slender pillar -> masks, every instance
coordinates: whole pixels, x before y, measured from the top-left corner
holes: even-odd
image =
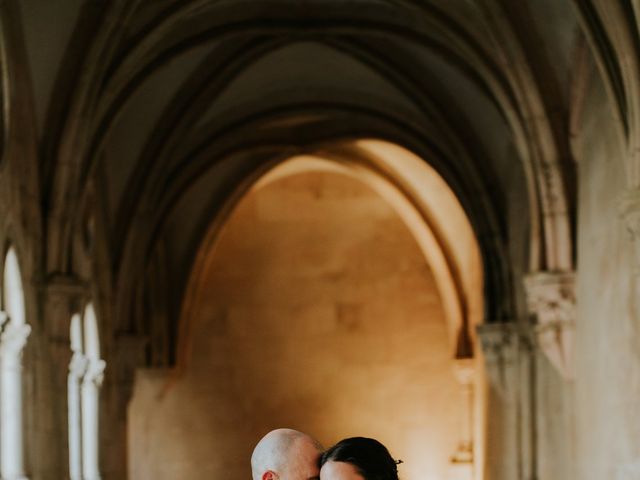
[[[82,421],[82,460],[83,480],[100,480],[99,461],[99,391],[102,383],[104,370],[107,364],[102,360],[98,359],[90,358],[82,381],[81,390],[81,399],[82,407],[81,411]]]
[[[22,352],[31,330],[30,326],[25,324],[15,324],[9,320],[6,324],[0,338],[0,371],[2,394],[2,400],[0,404],[0,430],[2,440],[0,450],[0,473],[3,480],[27,480],[24,470],[24,451],[22,403]]]
[[[476,328],[481,342],[488,382],[487,401],[487,433],[485,478],[492,480],[522,480],[521,450],[519,436],[518,368],[519,362],[519,337],[516,326],[512,323],[486,323]]]
[[[461,437],[456,451],[452,457],[449,470],[449,480],[473,480],[475,476],[475,465],[473,441],[473,395],[475,375],[476,371],[474,358],[460,358],[454,360],[454,373],[459,384],[460,384],[463,401],[462,407],[461,428]]]
[[[86,372],[87,368],[87,360],[82,353],[75,351],[69,364],[68,383],[68,426],[69,468],[70,480],[82,480],[82,443],[81,420],[81,383]]]

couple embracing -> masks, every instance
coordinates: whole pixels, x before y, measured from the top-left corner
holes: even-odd
[[[315,439],[308,435],[291,429],[276,429],[264,436],[256,446],[251,457],[252,475],[253,480],[398,480],[397,466],[399,462],[393,459],[384,445],[374,439],[361,437],[346,438],[325,451]]]

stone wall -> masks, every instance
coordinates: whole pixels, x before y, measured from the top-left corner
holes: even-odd
[[[282,179],[246,196],[232,215],[208,260],[190,330],[188,359],[179,376],[151,370],[139,371],[129,415],[129,443],[130,477],[137,479],[168,479],[249,478],[249,459],[253,446],[262,435],[274,427],[287,426],[313,433],[327,446],[341,438],[354,435],[374,436],[388,445],[392,453],[405,461],[401,469],[403,480],[438,480],[446,475],[446,466],[458,440],[461,397],[453,375],[444,316],[432,275],[410,233],[388,205],[357,181],[331,173],[308,173]]]
[[[638,317],[638,293],[633,289],[637,280],[634,274],[635,259],[627,226],[619,214],[620,201],[627,185],[626,158],[618,143],[615,128],[616,122],[601,86],[596,83],[590,93],[582,134],[580,138],[582,154],[579,166],[578,271],[578,314],[576,352],[576,458],[578,467],[576,478],[589,480],[638,478],[638,461],[640,457],[640,418],[638,407],[640,395],[640,341]]]

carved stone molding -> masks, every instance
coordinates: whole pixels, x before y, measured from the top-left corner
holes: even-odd
[[[82,353],[78,352],[74,352],[71,359],[69,363],[69,375],[75,379],[79,380],[83,378],[87,370],[89,361]]]
[[[477,326],[477,333],[480,340],[485,361],[487,373],[490,381],[495,386],[497,390],[504,394],[514,386],[510,384],[509,368],[515,366],[517,361],[519,338],[516,325],[509,323],[489,323]]]
[[[100,387],[103,381],[105,368],[106,368],[106,361],[99,359],[88,359],[85,373],[83,377],[83,384],[93,384],[97,387]]]
[[[17,325],[9,321],[4,328],[0,337],[0,356],[4,362],[19,363],[20,355],[26,344],[27,339],[31,332],[31,328],[28,324]]]
[[[574,376],[573,345],[576,315],[575,272],[537,272],[525,277],[525,288],[529,313],[535,317],[534,333],[537,344],[564,379],[571,380]]]

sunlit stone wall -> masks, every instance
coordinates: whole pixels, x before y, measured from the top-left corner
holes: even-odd
[[[440,480],[446,477],[446,465],[458,439],[461,394],[453,376],[445,322],[434,280],[421,252],[403,223],[383,200],[357,181],[332,173],[305,173],[276,181],[245,197],[232,215],[209,258],[190,331],[187,365],[179,377],[151,371],[140,372],[129,414],[130,477],[138,479],[250,479],[249,458],[255,442],[271,428],[287,426],[313,433],[326,445],[353,434],[377,437],[405,462],[401,468],[402,480]]]

